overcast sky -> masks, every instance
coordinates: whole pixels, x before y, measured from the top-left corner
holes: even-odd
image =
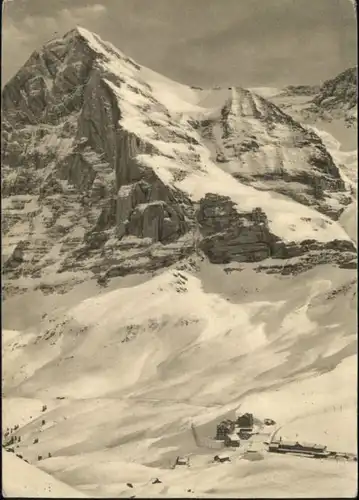
[[[2,72],[3,84],[16,73],[32,52],[53,36],[55,31],[62,35],[77,24],[95,32],[115,45],[138,62],[181,82],[197,85],[283,86],[289,84],[319,83],[356,64],[356,24],[354,8],[350,0],[102,0],[8,0],[4,7],[2,34]]]

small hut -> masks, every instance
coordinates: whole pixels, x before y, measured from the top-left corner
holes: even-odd
[[[187,457],[180,457],[178,456],[174,465],[174,467],[181,466],[189,466],[189,458]]]
[[[219,455],[215,455],[214,460],[216,462],[221,463],[230,462],[230,458],[229,455],[225,454],[221,454]]]
[[[252,433],[251,430],[245,429],[239,429],[239,437],[240,439],[247,440],[251,438],[252,437]]]
[[[232,434],[227,434],[224,439],[225,446],[230,447],[239,447],[240,445],[240,440],[239,436],[235,433],[230,433]]]

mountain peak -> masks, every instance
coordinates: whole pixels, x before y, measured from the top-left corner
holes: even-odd
[[[82,27],[77,27],[61,37],[50,41],[29,60],[3,91],[3,194],[8,204],[8,239],[15,247],[7,270],[13,277],[22,272],[36,273],[36,258],[42,259],[41,272],[49,266],[45,256],[49,246],[60,245],[61,249],[56,261],[56,271],[61,273],[68,269],[82,269],[97,274],[128,273],[130,265],[160,266],[201,248],[214,261],[263,259],[272,256],[280,258],[307,252],[301,241],[319,241],[321,246],[334,239],[345,240],[345,248],[352,248],[347,235],[333,220],[350,201],[346,186],[335,163],[317,135],[306,130],[275,106],[249,90],[235,87],[214,104],[210,97],[217,91],[198,91],[177,83],[139,66],[111,45]],[[19,196],[28,195],[34,206],[33,218],[39,229],[38,238],[30,238],[32,228],[19,242],[13,211]],[[132,258],[133,252],[142,255],[142,265]],[[163,245],[163,254],[156,255],[156,245]]]
[[[5,86],[3,92],[3,109],[6,113],[8,122],[16,121],[31,124],[49,121],[55,122],[67,114],[64,110],[68,108],[63,102],[68,102],[70,106],[70,113],[73,108],[80,109],[83,100],[82,91],[89,79],[97,77],[103,80],[106,76],[111,80],[131,79],[140,68],[133,60],[127,57],[119,50],[110,43],[104,41],[97,35],[80,26],[77,26],[61,37],[54,38],[45,43],[40,50],[34,51],[28,60],[12,79]]]
[[[45,72],[51,78],[56,70],[56,66],[63,68],[76,62],[79,66],[81,59],[85,59],[87,64],[89,58],[93,61],[97,60],[106,60],[115,59],[131,65],[137,69],[141,68],[138,64],[109,42],[102,40],[100,36],[80,26],[76,26],[61,36],[54,37],[43,44],[41,48],[33,52],[23,66],[5,86],[16,80],[28,80],[28,73],[40,72],[39,77]]]
[[[78,40],[85,43],[86,46],[90,49],[96,54],[100,56],[104,56],[115,55],[121,58],[126,58],[125,54],[124,54],[117,48],[109,42],[102,40],[100,36],[95,33],[88,30],[78,25],[66,33],[62,38],[56,39],[56,41],[61,43],[66,42],[70,40]],[[49,44],[51,45],[54,41],[50,41]]]

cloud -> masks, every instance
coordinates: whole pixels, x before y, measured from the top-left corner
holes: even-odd
[[[138,62],[173,79],[192,84],[211,85],[239,82],[244,85],[257,85],[289,83],[315,83],[326,79],[352,65],[356,58],[356,34],[355,11],[347,0],[264,0],[227,0],[223,2],[212,0],[154,0],[148,2],[141,0],[48,0],[12,0],[5,8],[3,27],[3,83],[26,61],[32,51],[39,48],[57,33],[62,35],[77,25],[82,26],[108,40]]]
[[[68,8],[64,8],[59,11],[59,18],[63,20],[71,20],[73,24],[74,22],[83,20],[87,21],[90,18],[96,18],[103,15],[107,12],[107,8],[101,4],[96,4],[83,7]]]
[[[103,13],[107,11],[106,7],[104,5],[98,4],[94,4],[96,5],[92,6],[92,11],[96,13]]]
[[[63,8],[56,13],[56,16],[36,16],[27,16],[22,20],[22,24],[29,30],[37,30],[40,22],[43,30],[50,29],[54,29],[59,32],[63,32],[77,25],[86,24],[95,20],[104,15],[107,10],[105,6],[100,4],[95,4],[90,6],[70,8],[69,7]]]

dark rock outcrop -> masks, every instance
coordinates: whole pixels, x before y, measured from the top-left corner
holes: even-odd
[[[342,109],[351,109],[357,107],[357,67],[353,67],[344,71],[332,79],[327,80],[320,88],[316,96],[313,98],[312,103],[316,106],[328,109],[329,110],[333,110],[337,108]]]
[[[354,266],[353,262],[356,254],[356,248],[353,242],[346,240],[335,240],[325,243],[314,240],[305,240],[301,242],[284,242],[270,231],[266,214],[262,211],[260,207],[248,213],[239,213],[234,204],[228,197],[209,194],[201,200],[197,215],[201,236],[199,247],[212,263],[228,263],[232,261],[243,262],[256,262],[271,258],[288,260],[308,254],[320,253],[321,259],[319,263],[334,262],[343,266]]]
[[[197,214],[197,218],[203,239],[200,243],[200,248],[208,257],[211,262],[216,263],[227,263],[231,261],[246,262],[253,262],[263,260],[271,256],[271,250],[272,246],[278,239],[269,230],[267,222],[267,218],[260,208],[256,209],[249,213],[240,213],[235,209],[234,204],[229,198],[212,194],[208,194],[205,198],[200,201],[200,206]]]

